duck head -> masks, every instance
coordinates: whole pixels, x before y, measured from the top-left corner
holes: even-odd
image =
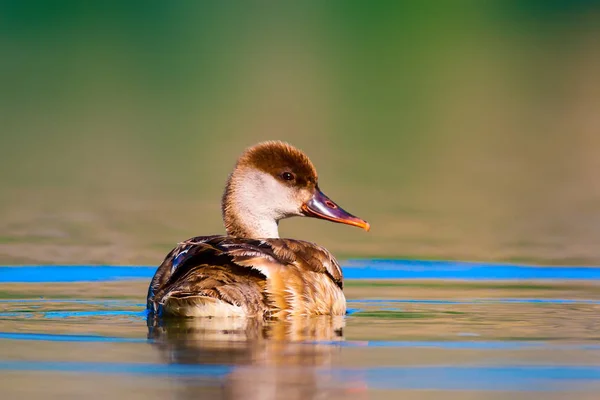
[[[242,154],[228,180],[222,202],[223,217],[227,233],[232,236],[252,238],[278,238],[278,223],[281,219],[297,216],[313,217],[360,227],[368,231],[371,226],[365,221],[352,215],[344,210],[319,189],[317,172],[306,154],[289,144],[277,141],[267,141],[249,148]]]

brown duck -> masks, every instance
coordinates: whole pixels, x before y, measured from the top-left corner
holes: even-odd
[[[148,291],[147,306],[150,313],[162,316],[250,317],[269,318],[318,315],[345,315],[346,303],[343,291],[343,275],[338,263],[329,251],[315,244],[299,240],[279,238],[278,221],[293,216],[308,216],[356,226],[369,230],[367,222],[346,212],[320,191],[316,171],[310,160],[303,152],[284,142],[268,141],[251,147],[242,154],[228,179],[222,201],[222,213],[227,235],[203,236],[195,237],[180,243],[166,257],[154,275]]]

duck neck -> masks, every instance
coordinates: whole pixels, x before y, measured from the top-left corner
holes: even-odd
[[[256,180],[235,172],[228,179],[225,191],[222,200],[222,215],[226,230],[228,235],[243,238],[261,239],[268,238],[279,238],[278,225],[279,217],[266,207],[264,203],[263,194],[259,185],[256,185]],[[249,181],[249,185],[244,183]]]

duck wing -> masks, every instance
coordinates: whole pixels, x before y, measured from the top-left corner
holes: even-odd
[[[268,307],[268,300],[264,294],[266,278],[260,267],[266,263],[277,264],[271,248],[259,240],[240,239],[226,236],[205,236],[190,239],[180,243],[167,256],[156,272],[149,287],[147,305],[149,312],[188,316],[195,315],[202,308],[207,312],[217,315],[222,313],[229,314],[259,315]]]
[[[268,316],[276,317],[286,314],[345,314],[345,299],[342,292],[343,278],[339,264],[327,250],[308,242],[289,239],[248,239],[225,236],[205,236],[193,238],[181,243],[169,253],[157,271],[149,287],[147,305],[150,313],[181,316]]]

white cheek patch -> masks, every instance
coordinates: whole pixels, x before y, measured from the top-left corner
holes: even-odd
[[[298,202],[294,195],[295,191],[269,174],[258,170],[251,169],[245,172],[238,182],[238,188],[240,196],[240,206],[245,205],[247,212],[276,220],[299,214],[299,207]]]

